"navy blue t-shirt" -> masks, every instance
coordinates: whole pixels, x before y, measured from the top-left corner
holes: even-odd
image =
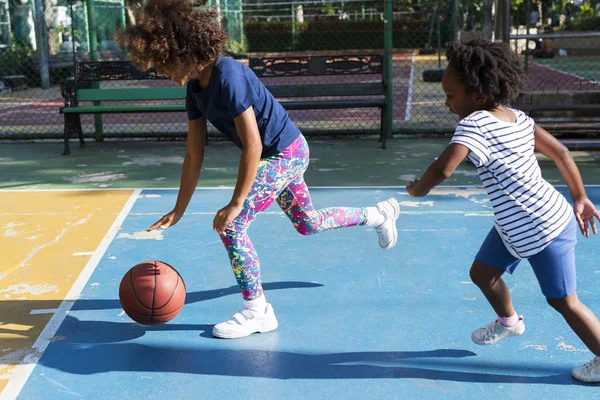
[[[251,69],[236,60],[218,57],[213,67],[208,85],[204,88],[200,88],[197,81],[190,80],[187,84],[186,107],[189,121],[206,116],[212,125],[241,149],[243,147],[233,119],[241,114],[250,107],[253,107],[263,145],[262,158],[270,157],[283,151],[300,135],[300,131],[290,119],[287,113],[260,81]]]

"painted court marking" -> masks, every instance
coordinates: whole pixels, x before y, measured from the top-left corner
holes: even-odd
[[[77,252],[73,253],[73,256],[80,257],[90,256],[94,254],[93,250],[92,252]]]
[[[58,307],[57,309],[42,309],[32,310],[30,311],[30,315],[49,314],[53,314],[59,311]]]
[[[13,369],[11,378],[3,391],[0,395],[0,400],[9,399],[14,399],[18,396],[39,360],[67,315],[72,306],[85,286],[90,277],[137,199],[143,189],[135,189],[121,211],[109,229],[107,233],[86,265],[58,308],[35,342],[32,347],[33,352],[24,359],[24,364],[19,364]]]

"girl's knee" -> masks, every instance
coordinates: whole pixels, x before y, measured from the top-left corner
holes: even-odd
[[[233,224],[229,224],[229,225],[224,231],[224,232],[219,234],[222,241],[226,243],[229,243],[233,241],[238,240],[246,236],[246,229],[239,229],[239,227],[235,227]]]
[[[306,224],[302,223],[304,224],[296,224],[295,227],[298,233],[299,233],[304,236],[308,236],[318,232],[313,224]]]
[[[576,292],[566,297],[560,298],[546,298],[547,303],[558,312],[562,314],[570,314],[579,307],[580,303],[576,294]]]
[[[498,279],[502,274],[499,270],[487,266],[476,260],[472,264],[470,271],[470,277],[473,283],[479,287],[490,287],[494,285]]]
[[[314,221],[311,219],[304,219],[299,222],[294,222],[293,224],[298,233],[299,233],[304,236],[307,236],[312,235],[318,232],[319,231],[318,227],[318,223]]]

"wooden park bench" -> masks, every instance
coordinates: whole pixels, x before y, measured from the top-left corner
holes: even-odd
[[[382,121],[386,110],[385,89],[383,82],[383,56],[376,54],[372,55],[328,56],[314,56],[250,59],[250,66],[259,78],[280,77],[364,75],[366,80],[372,76],[377,76],[376,81],[367,82],[306,84],[304,83],[267,85],[267,89],[278,99],[293,99],[280,101],[286,110],[361,108],[380,108]],[[153,70],[142,72],[137,70],[126,61],[106,61],[104,62],[77,62],[74,78],[66,79],[61,86],[61,91],[65,101],[59,112],[64,115],[64,155],[70,154],[69,137],[78,134],[81,148],[85,146],[80,118],[82,114],[185,112],[185,87],[99,88],[101,81],[136,81],[169,79],[157,75]],[[382,122],[380,130],[380,138],[385,148],[385,140],[388,135]],[[171,104],[147,104],[155,101],[167,101]],[[96,134],[96,140],[101,140],[102,132]],[[348,99],[331,99],[340,96]],[[118,103],[108,105],[102,102]]]
[[[137,70],[127,61],[110,61],[106,62],[81,62],[76,64],[75,77],[64,81],[61,85],[61,90],[65,105],[59,109],[64,116],[64,148],[63,155],[70,154],[69,139],[75,133],[79,136],[80,147],[85,147],[80,117],[81,114],[143,113],[185,112],[185,87],[154,87],[132,88],[128,87],[112,88],[100,88],[99,83],[105,81],[137,81],[160,80],[169,79],[158,75],[152,70],[142,72]],[[174,104],[147,104],[155,101],[178,101]],[[96,140],[102,140],[102,132],[97,133]],[[107,105],[102,102],[118,102],[117,106],[113,104]],[[93,103],[81,106],[81,102]]]

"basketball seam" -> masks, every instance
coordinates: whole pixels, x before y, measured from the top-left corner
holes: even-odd
[[[154,318],[154,314],[155,310],[154,308],[155,300],[156,288],[157,282],[156,284],[157,268],[156,261],[154,261],[154,283],[153,287],[152,306],[152,311],[150,319],[150,322],[152,322]]]
[[[138,295],[136,291],[136,288],[133,282],[133,275],[130,270],[128,273],[130,277],[130,285],[135,296],[139,304],[140,305],[144,308],[148,309],[152,309],[151,308],[145,305],[141,300]]]
[[[129,315],[133,315],[137,317],[141,317],[148,318],[152,316],[150,315],[138,312],[126,306],[123,306],[124,311]],[[155,314],[155,317],[164,317],[172,314],[176,314],[179,313],[183,306],[183,305],[178,308],[168,313],[162,314]],[[150,322],[157,322],[154,320],[150,319]],[[136,322],[141,323],[141,322],[136,321]]]
[[[131,312],[131,314],[135,314],[137,316],[150,317],[150,315],[148,314],[141,313],[129,307],[125,306],[123,306],[123,310],[129,315]]]
[[[161,261],[160,260],[161,263],[166,265],[170,267],[173,271],[175,271],[178,276],[178,279],[176,285],[169,298],[164,304],[163,306],[155,308],[152,309],[159,310],[167,306],[173,298],[174,295],[177,290],[180,281],[184,284],[184,291],[186,288],[182,278],[178,271],[169,264],[165,262]],[[178,308],[181,309],[181,308],[182,307]]]

